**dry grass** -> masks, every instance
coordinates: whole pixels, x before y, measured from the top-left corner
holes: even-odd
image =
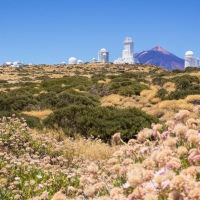
[[[141,108],[143,106],[140,101],[140,97],[133,95],[131,96],[133,97],[127,97],[116,94],[111,94],[111,95],[104,97],[101,99],[101,106],[114,106],[120,108],[136,107]]]
[[[108,79],[104,79],[106,80],[99,80],[98,83],[108,83],[112,80]]]
[[[109,145],[104,143],[100,140],[96,139],[96,140],[89,139],[85,139],[81,137],[78,138],[74,140],[66,139],[67,145],[69,148],[70,146],[72,151],[73,150],[77,156],[81,156],[87,159],[98,160],[105,159],[109,159],[118,148],[119,150],[119,146],[109,146]]]
[[[190,75],[199,77],[200,79],[200,72],[194,72],[190,73]]]
[[[72,153],[74,158],[78,158],[81,157],[87,159],[96,160],[109,159],[117,149],[118,151],[120,147],[120,145],[112,145],[112,146],[103,142],[99,139],[90,139],[92,138],[86,139],[81,136],[76,134],[75,139],[67,137],[66,136],[62,130],[54,131],[51,130],[47,132],[59,141],[63,141],[66,144],[68,151]],[[44,133],[48,131],[44,129],[43,131]],[[36,129],[35,132],[36,133],[37,133]]]
[[[116,94],[111,94],[111,95],[103,97],[101,100],[101,105],[104,106],[108,104],[113,105],[118,106],[122,105],[122,100],[126,97]]]
[[[165,89],[169,92],[175,91],[176,87],[175,89],[175,84],[176,83],[168,82],[164,84],[163,87]]]
[[[189,103],[194,102],[199,102],[200,100],[200,95],[190,95],[186,97],[185,100],[185,101]]]
[[[25,111],[21,113],[32,116],[37,117],[41,119],[45,119],[46,117],[52,113],[52,110],[48,109],[47,110],[39,111]]]
[[[141,97],[145,98],[148,102],[152,102],[152,99],[154,103],[154,100],[153,100],[158,90],[158,87],[154,86],[151,86],[151,90],[143,90],[140,94]]]
[[[179,99],[181,100],[167,100],[160,103],[159,103],[158,107],[161,109],[164,109],[169,110],[174,112],[178,112],[177,111],[182,109],[186,109],[191,111],[193,109],[193,105],[192,104],[188,104],[184,99]]]
[[[151,99],[151,103],[153,104],[157,104],[157,103],[161,102],[161,99],[157,97],[155,97]]]

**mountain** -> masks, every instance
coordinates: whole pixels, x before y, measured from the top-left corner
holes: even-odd
[[[169,70],[176,69],[184,69],[184,59],[178,57],[162,48],[163,47],[157,46],[150,50],[135,54],[134,57],[138,59],[139,63],[145,64],[149,64],[159,66]]]

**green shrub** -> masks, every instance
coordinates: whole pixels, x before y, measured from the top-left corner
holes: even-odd
[[[92,136],[97,137],[105,141],[109,141],[112,135],[117,132],[121,132],[123,140],[127,140],[135,136],[142,128],[146,127],[150,127],[153,122],[158,122],[157,118],[146,114],[146,113],[136,108],[123,109],[119,109],[114,107],[98,107],[78,105],[71,105],[63,109],[59,109],[49,116],[44,120],[44,124],[52,128],[58,128],[56,127],[62,128],[67,135],[74,136],[75,133],[79,133],[83,136],[88,137]]]
[[[179,73],[183,73],[185,71],[178,69],[174,69],[173,68],[172,73],[176,74]]]
[[[92,75],[91,79],[94,81],[103,80],[105,80],[106,77],[105,74],[101,73],[97,73],[97,74]]]
[[[101,83],[97,83],[93,85],[88,91],[89,93],[100,96],[101,97],[109,95],[111,92],[109,86],[109,84]]]
[[[79,76],[67,77],[66,75],[66,77],[54,79],[45,80],[41,83],[41,87],[46,90],[48,91],[52,91],[54,92],[59,91],[57,92],[63,91],[67,89],[80,87],[79,86],[81,85],[86,87],[86,88],[92,85],[92,81],[86,77]],[[59,90],[60,87],[60,91],[57,90]],[[66,86],[61,86],[64,85]]]
[[[11,91],[7,94],[5,94],[5,93],[0,96],[0,110],[9,111],[13,110],[17,111],[21,111],[27,106],[30,104],[32,104],[34,105],[38,103],[33,97],[33,96],[27,93],[27,92],[23,94],[19,92],[19,93],[12,91]]]
[[[99,98],[94,95],[87,93],[75,92],[77,91],[72,90],[68,90],[58,95],[58,101],[56,105],[54,106],[57,108],[61,108],[71,105],[69,104],[80,105],[88,105],[95,106],[99,105]]]
[[[126,96],[136,95],[140,95],[140,92],[145,89],[149,89],[150,88],[146,85],[139,83],[135,81],[133,81],[127,78],[114,78],[116,79],[112,79],[111,84],[110,82],[109,88],[112,94],[113,93],[118,94]]]
[[[156,77],[152,79],[152,83],[155,85],[163,86],[165,83],[169,81],[168,79],[161,77]]]
[[[189,80],[185,78],[179,78],[181,79],[177,79],[175,83],[176,89],[181,90],[186,90],[191,84]]]
[[[42,93],[38,96],[36,98],[39,103],[40,101],[40,107],[43,109],[51,108],[49,109],[63,108],[68,106],[72,104],[79,105],[92,105],[94,106],[99,105],[99,98],[96,96],[89,93],[83,92],[77,92],[71,89],[70,89],[58,94],[54,92]]]
[[[160,88],[157,92],[156,97],[160,98],[161,100],[165,100],[166,98],[166,96],[168,93],[166,89],[162,88],[161,90]]]
[[[20,114],[19,116],[24,118],[26,121],[26,122],[30,128],[36,128],[40,130],[44,128],[42,123],[40,119],[36,117],[24,114]]]
[[[183,72],[186,73],[195,72],[199,72],[200,70],[200,68],[196,67],[186,67]]]
[[[4,80],[0,80],[0,84],[3,83],[8,83],[8,81]]]
[[[189,74],[185,74],[181,76],[178,76],[174,77],[170,80],[176,83],[180,81],[181,79],[188,80],[190,84],[191,83],[199,83],[200,82],[198,77],[197,76],[187,75]]]
[[[200,94],[200,90],[191,90],[187,89],[189,90],[177,90],[170,93],[169,92],[168,98],[169,100],[176,99],[183,99],[189,95],[191,95]]]

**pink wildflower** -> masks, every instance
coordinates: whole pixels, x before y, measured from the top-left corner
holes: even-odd
[[[121,134],[118,132],[119,133],[115,133],[112,137],[113,142],[117,143],[118,142],[119,142],[121,138]]]

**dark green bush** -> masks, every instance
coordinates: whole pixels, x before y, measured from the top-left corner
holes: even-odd
[[[168,93],[166,89],[162,88],[161,90],[160,88],[157,92],[156,97],[160,98],[161,100],[165,100],[166,98],[166,96]]]
[[[77,91],[72,90],[68,90],[58,95],[58,101],[56,105],[54,106],[57,108],[62,108],[68,106],[72,104],[77,105],[82,105],[95,106],[99,105],[99,98],[94,95],[87,93],[75,92]]]
[[[109,95],[111,92],[109,86],[109,84],[101,83],[97,83],[93,85],[88,91],[89,93],[100,96],[101,97]]]
[[[183,99],[187,97],[189,95],[191,95],[200,94],[200,90],[177,90],[172,92],[168,95],[168,99],[170,100],[175,99]]]
[[[27,125],[31,128],[35,128],[41,130],[44,128],[44,127],[40,119],[36,117],[24,114],[21,114],[18,116],[23,117],[26,121]]]
[[[199,72],[200,70],[200,68],[196,67],[186,67],[183,72],[186,73],[195,72]]]
[[[186,90],[191,84],[189,80],[185,78],[179,78],[181,79],[177,79],[175,83],[176,89],[179,90]]]
[[[117,132],[121,132],[123,140],[127,140],[134,137],[142,128],[146,127],[150,127],[153,122],[158,122],[157,118],[151,116],[136,108],[122,109],[118,109],[114,107],[102,107],[84,106],[70,105],[69,107],[62,109],[56,111],[44,120],[44,124],[52,128],[58,128],[56,127],[62,128],[67,135],[74,136],[75,133],[78,133],[86,137],[95,136],[93,137],[98,137],[105,141],[109,141],[112,135]]]
[[[27,93],[22,94],[20,93],[13,93],[13,91],[12,91],[7,94],[2,94],[0,97],[0,110],[9,111],[13,110],[18,111],[22,111],[27,105],[32,104],[34,105],[38,103],[33,97],[33,96]]]
[[[99,73],[92,75],[91,79],[96,82],[96,81],[101,80],[105,80],[106,77],[105,74]]]
[[[148,86],[135,81],[133,81],[127,78],[114,78],[116,79],[112,79],[111,84],[110,82],[109,88],[112,94],[113,93],[118,94],[126,96],[135,95],[140,95],[140,92],[145,89],[149,89],[149,87]]]
[[[90,105],[94,106],[99,105],[99,98],[96,96],[86,92],[77,92],[71,89],[70,89],[58,94],[54,92],[42,93],[38,96],[36,98],[39,103],[40,101],[40,107],[43,109],[51,108],[49,109],[63,108],[69,106],[70,104],[81,105]]]
[[[185,74],[181,76],[178,76],[171,78],[171,81],[175,82],[175,83],[179,81],[180,81],[180,79],[188,80],[190,84],[191,83],[199,83],[200,82],[198,77],[197,76],[187,75],[189,74]]]
[[[8,81],[4,80],[0,80],[0,84],[3,83],[8,83]]]
[[[120,75],[121,78],[127,78],[131,79],[132,78],[137,79],[142,77],[142,76],[140,73],[136,73],[126,72]]]
[[[156,77],[152,79],[152,83],[155,85],[163,86],[165,83],[169,81],[168,79],[161,77]]]
[[[179,73],[183,73],[185,71],[178,69],[174,69],[173,68],[172,73],[176,74]]]
[[[41,87],[46,90],[48,91],[52,91],[54,92],[59,91],[57,92],[63,91],[67,89],[74,88],[76,88],[80,86],[85,86],[86,88],[92,85],[92,81],[86,77],[80,76],[75,76],[71,77],[65,77],[61,78],[53,79],[46,80],[41,83]]]

